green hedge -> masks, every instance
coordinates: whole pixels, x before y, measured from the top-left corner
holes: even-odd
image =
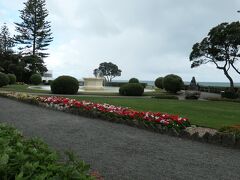
[[[126,84],[129,84],[126,82],[106,82],[105,86],[106,84],[106,86],[115,87],[120,87]],[[140,83],[145,89],[147,85],[147,84],[148,83]]]
[[[144,92],[144,87],[139,83],[130,83],[126,84],[120,87],[119,92],[120,95],[127,96],[142,96]]]
[[[13,74],[7,74],[9,79],[9,84],[15,84],[16,82],[16,76]]]
[[[131,78],[129,81],[129,83],[139,83],[139,80],[136,78]]]
[[[8,85],[10,80],[9,79],[9,78],[6,74],[2,73],[0,73],[0,87],[2,87]]]
[[[156,79],[154,83],[157,88],[162,89],[163,89],[163,79],[165,78],[162,77],[160,77]]]
[[[75,94],[77,93],[79,88],[79,84],[77,79],[71,76],[61,76],[57,78],[53,81],[52,81],[51,85],[51,89],[52,93],[57,94]]]
[[[42,79],[41,75],[37,74],[33,74],[32,76],[31,74],[30,81],[31,83],[35,85],[39,85],[42,81]]]
[[[170,74],[166,76],[165,76],[163,80],[163,86],[165,90],[172,93],[176,93],[182,89],[184,85],[182,78],[174,74]]]
[[[24,139],[20,132],[13,128],[6,125],[0,124],[0,179],[22,179],[26,180],[39,179],[87,179],[85,180],[93,179],[89,174],[89,166],[82,161],[77,160],[72,153],[66,153],[68,157],[68,161],[64,162],[60,161],[59,155],[54,151],[50,150],[48,146],[39,139]]]

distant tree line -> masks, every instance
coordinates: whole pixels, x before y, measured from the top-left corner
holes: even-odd
[[[19,23],[15,22],[16,28],[16,35],[11,35],[5,22],[2,26],[0,33],[0,71],[4,73],[11,73],[16,75],[18,81],[20,81],[28,83],[31,75],[37,73],[42,75],[47,69],[44,63],[44,60],[49,54],[45,52],[53,39],[51,31],[51,27],[50,22],[46,20],[48,13],[45,0],[29,0],[24,3],[24,9],[19,11],[22,22]]]

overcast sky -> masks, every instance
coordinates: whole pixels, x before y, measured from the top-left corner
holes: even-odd
[[[198,68],[190,69],[189,55],[193,44],[202,40],[207,34],[211,28],[223,22],[230,22],[240,20],[240,13],[236,13],[240,8],[240,0],[47,0],[47,8],[49,12],[48,20],[51,21],[52,29],[54,40],[49,47],[50,56],[44,60],[49,70],[53,70],[54,77],[61,75],[71,75],[77,78],[92,76],[93,69],[97,68],[101,62],[112,62],[117,65],[122,71],[122,76],[115,80],[124,80],[135,76],[141,80],[154,80],[158,77],[173,73],[181,76],[184,81],[190,81],[193,75],[197,81],[228,81],[222,71],[216,69],[214,65],[204,65]],[[6,22],[9,27],[12,34],[15,28],[13,22],[21,22],[18,10],[23,9],[23,4],[24,0],[0,0],[0,25]],[[240,83],[240,75],[232,73],[235,81]]]

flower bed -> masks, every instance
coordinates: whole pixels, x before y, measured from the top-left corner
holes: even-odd
[[[99,118],[110,121],[114,122],[123,123],[133,126],[144,128],[151,129],[158,131],[166,131],[169,129],[173,129],[178,132],[181,130],[191,126],[189,120],[186,118],[179,117],[178,115],[173,115],[165,113],[155,112],[144,112],[133,110],[133,109],[106,104],[102,104],[84,101],[79,101],[72,99],[61,97],[55,97],[33,96],[28,94],[18,93],[8,93],[0,95],[5,96],[12,98],[29,103],[41,105],[45,107],[52,108],[77,114],[95,118]]]
[[[160,125],[169,128],[173,128],[177,130],[185,129],[185,128],[191,126],[187,118],[183,118],[176,115],[172,115],[164,113],[156,112],[157,113],[151,112],[141,112],[127,108],[115,106],[107,104],[101,104],[84,101],[78,101],[74,99],[65,98],[61,97],[37,97],[38,101],[47,105],[48,106],[81,114],[87,114],[96,117],[103,117],[111,120],[124,121],[131,122],[135,124],[141,124],[147,126],[156,127],[156,125]]]

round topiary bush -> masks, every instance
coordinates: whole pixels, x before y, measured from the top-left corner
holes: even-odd
[[[163,89],[163,79],[165,78],[162,77],[160,77],[156,79],[155,82],[155,86],[158,88]]]
[[[8,74],[9,82],[9,84],[15,84],[16,82],[16,76],[13,74]]]
[[[165,90],[172,93],[176,93],[176,92],[180,91],[184,84],[182,78],[176,75],[172,74],[165,76],[163,80],[163,86]]]
[[[1,87],[5,86],[9,84],[9,79],[7,75],[3,73],[0,73],[0,87]]]
[[[139,80],[136,78],[131,78],[129,81],[129,83],[139,83]]]
[[[76,94],[78,92],[79,86],[78,80],[76,78],[69,76],[61,76],[57,78],[53,81],[52,80],[51,87],[51,92],[55,94]]]
[[[120,95],[129,96],[142,96],[144,91],[144,87],[139,83],[127,83],[129,84],[124,84],[124,85],[120,87],[119,92]]]
[[[41,75],[37,74],[33,74],[32,76],[31,74],[30,81],[31,83],[35,85],[39,85],[42,81],[42,79]]]

